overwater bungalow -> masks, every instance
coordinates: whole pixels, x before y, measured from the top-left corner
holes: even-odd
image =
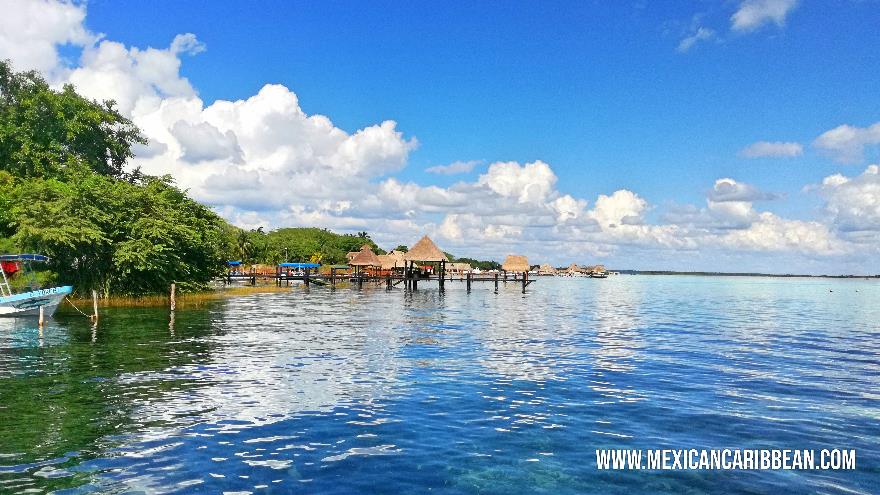
[[[537,269],[537,274],[541,276],[553,276],[557,275],[557,270],[549,264],[544,263]]]
[[[364,244],[358,252],[351,259],[348,264],[355,268],[356,273],[364,271],[370,272],[374,272],[382,268],[382,262],[378,256],[374,253],[368,244]]]
[[[421,262],[438,263],[443,269],[449,260],[443,251],[439,249],[433,241],[425,234],[404,256],[404,260],[409,263],[415,266],[416,262]],[[421,271],[425,268],[419,267]]]
[[[452,262],[447,265],[447,273],[450,275],[462,275],[473,272],[472,266],[468,263],[458,262]]]
[[[508,255],[502,264],[502,270],[509,273],[526,273],[530,271],[530,266],[527,257],[519,255]]]
[[[377,255],[381,263],[381,271],[383,275],[396,272],[400,272],[404,270],[406,263],[404,257],[405,253],[397,250],[393,250],[389,253],[384,255]]]

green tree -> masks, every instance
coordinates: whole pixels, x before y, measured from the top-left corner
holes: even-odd
[[[72,85],[65,85],[61,91],[52,90],[43,78],[35,71],[14,73],[9,62],[0,61],[0,169],[19,177],[58,177],[63,170],[83,165],[98,173],[120,178],[125,176],[124,165],[132,155],[132,146],[136,143],[146,144],[137,127],[119,113],[113,101],[98,102],[89,100],[77,94]]]
[[[225,222],[206,207],[192,200],[172,184],[170,178],[144,177],[134,184],[84,171],[80,171],[65,180],[52,178],[27,180],[15,191],[12,215],[16,232],[13,238],[18,246],[44,253],[51,257],[51,268],[57,273],[60,282],[72,284],[80,291],[98,290],[105,295],[112,293],[133,295],[166,292],[171,282],[178,282],[183,290],[202,286],[221,273],[223,259],[228,250]]]

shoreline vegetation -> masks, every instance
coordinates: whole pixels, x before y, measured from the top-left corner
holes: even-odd
[[[228,298],[255,294],[289,292],[291,287],[277,287],[273,285],[259,285],[253,286],[230,287],[213,289],[196,292],[179,293],[175,298],[177,307],[199,307],[209,303]],[[98,299],[98,307],[101,308],[168,307],[170,299],[169,294],[158,295],[130,296],[111,296]],[[74,307],[83,310],[88,310],[92,309],[93,299],[85,297],[76,297],[64,302],[62,308],[75,312]]]

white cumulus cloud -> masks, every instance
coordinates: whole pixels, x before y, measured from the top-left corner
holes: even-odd
[[[778,199],[778,195],[762,191],[750,184],[742,183],[730,178],[721,178],[716,181],[712,189],[708,194],[708,199],[714,202],[748,202]]]
[[[803,147],[800,143],[794,142],[778,142],[758,141],[742,149],[739,154],[746,158],[759,158],[766,157],[787,158],[801,156],[803,153]]]
[[[837,174],[825,178],[818,190],[821,196],[825,197],[826,203],[825,208],[837,228],[845,232],[854,232],[865,231],[880,232],[880,165],[871,165],[861,174],[852,178]]]
[[[536,161],[522,166],[514,162],[501,162],[490,165],[487,173],[479,176],[478,184],[487,186],[493,191],[502,196],[516,198],[519,203],[533,203],[543,201],[552,190],[557,180],[556,176],[548,164],[541,161]]]
[[[97,38],[86,30],[83,23],[86,15],[85,5],[47,0],[1,0],[0,5],[0,59],[13,59],[18,70],[37,70],[53,78],[66,67],[66,62],[61,59],[57,48],[64,45],[84,46],[93,42]]]
[[[836,161],[842,163],[857,163],[864,159],[865,147],[880,144],[880,121],[870,126],[863,128],[847,125],[841,125],[822,134],[814,141],[813,145],[832,157]]]
[[[731,28],[735,31],[746,32],[753,31],[766,24],[771,23],[780,26],[784,25],[787,17],[797,4],[797,0],[743,0],[736,11],[731,17]]]

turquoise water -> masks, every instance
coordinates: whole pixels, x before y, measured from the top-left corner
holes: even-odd
[[[528,493],[880,493],[880,282],[860,280],[621,276],[602,280],[541,278],[524,295],[514,283],[495,294],[487,283],[467,294],[461,284],[451,284],[443,295],[428,286],[416,292],[316,288],[230,298],[199,309],[179,310],[172,321],[162,309],[107,309],[96,329],[80,316],[59,314],[42,333],[24,321],[0,321],[0,492],[263,493],[378,493],[505,494]],[[856,471],[598,471],[594,452],[598,448],[844,448],[857,450]]]

